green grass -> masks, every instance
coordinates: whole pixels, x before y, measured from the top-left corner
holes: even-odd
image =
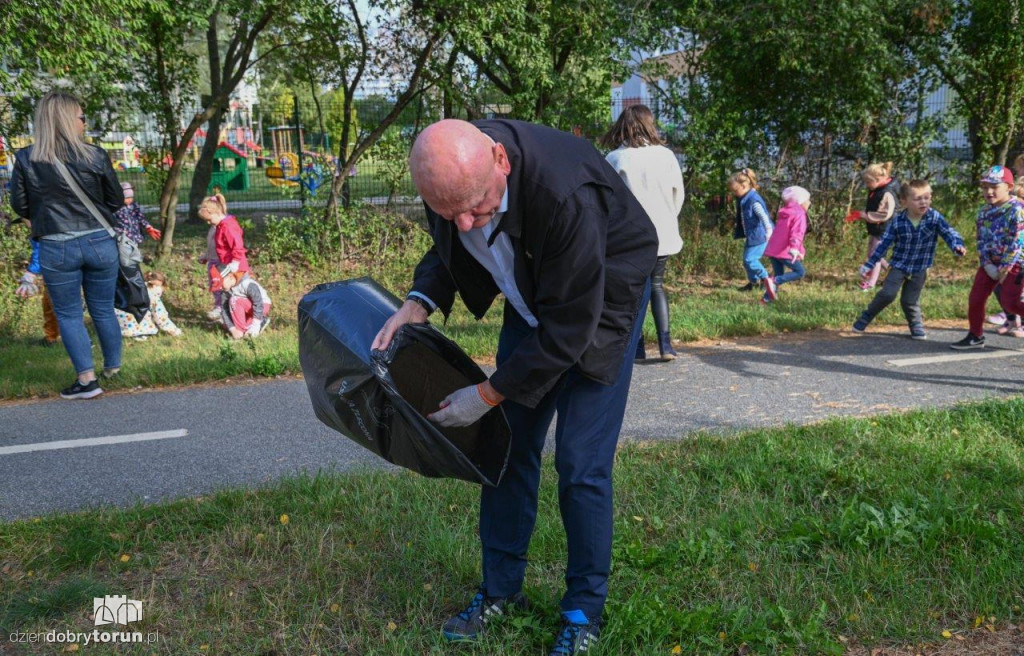
[[[370,275],[400,296],[408,289],[416,262],[429,243],[426,236],[403,223],[379,233],[359,223],[368,233],[347,235],[348,251],[343,255],[318,241],[312,248],[319,255],[314,266],[296,257],[273,260],[271,238],[263,227],[249,227],[246,236],[254,272],[274,300],[272,328],[253,343],[232,343],[219,328],[204,317],[213,302],[206,288],[205,268],[197,260],[205,248],[205,226],[185,225],[178,226],[174,254],[155,267],[167,274],[171,285],[164,298],[171,317],[186,333],[178,340],[164,335],[141,342],[126,340],[121,378],[103,386],[112,389],[184,384],[242,376],[273,376],[299,373],[296,306],[302,295],[321,282]],[[757,303],[758,294],[734,291],[743,282],[737,242],[713,232],[690,232],[684,252],[671,259],[666,281],[671,303],[671,333],[675,339],[693,340],[775,334],[823,328],[848,328],[871,299],[855,283],[863,245],[860,232],[853,232],[837,244],[809,244],[808,279],[782,287],[780,301],[766,308]],[[41,305],[37,299],[22,301],[9,293],[0,295],[0,333],[6,340],[0,352],[0,399],[52,396],[73,377],[63,348],[41,348]],[[926,321],[965,319],[967,297],[976,259],[971,256],[957,260],[941,249],[921,301]],[[479,323],[457,302],[452,316],[441,329],[473,357],[485,362],[492,359],[501,322],[501,302]],[[19,275],[25,235],[20,231],[0,235],[0,251],[13,254],[0,262],[0,275],[15,281]],[[877,324],[904,324],[897,302],[878,318]],[[655,339],[654,321],[648,316],[644,330],[649,343]],[[151,253],[154,243],[146,240],[144,250]],[[94,361],[102,361],[97,347]]]
[[[1001,626],[1024,619],[1024,515],[1024,400],[1013,399],[867,419],[840,419],[813,426],[752,431],[734,435],[695,434],[684,441],[626,445],[619,453],[616,469],[616,534],[603,654],[702,654],[733,654],[745,643],[757,653],[836,654],[844,644],[884,645],[943,642],[942,631],[968,636],[981,616]],[[551,643],[566,553],[550,459],[546,460],[525,591],[537,607],[529,614],[504,622],[480,647],[444,646],[437,627],[466,601],[478,578],[477,488],[461,482],[381,472],[289,478],[259,490],[232,490],[161,505],[46,517],[1,525],[0,628],[9,631],[90,630],[91,597],[116,593],[143,600],[146,617],[137,630],[160,632],[159,649],[97,646],[90,653],[336,654],[536,654]],[[51,653],[38,645],[24,653]]]

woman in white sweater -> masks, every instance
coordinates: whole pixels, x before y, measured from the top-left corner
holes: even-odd
[[[659,240],[658,259],[652,275],[651,307],[658,335],[659,350],[662,358],[671,360],[676,356],[669,333],[669,304],[663,285],[664,272],[668,257],[681,251],[683,243],[680,235],[678,218],[684,201],[684,187],[680,166],[674,153],[664,146],[664,141],[658,133],[652,112],[645,105],[633,105],[626,108],[612,127],[599,141],[604,148],[615,148],[605,158],[619,174],[648,214],[656,228]],[[646,357],[642,338],[636,351],[638,360]]]

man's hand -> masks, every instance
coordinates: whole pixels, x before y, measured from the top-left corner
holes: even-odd
[[[376,336],[371,346],[372,350],[385,350],[390,343],[399,328],[408,323],[426,323],[428,315],[425,309],[414,301],[406,300],[404,304],[388,319]]]
[[[958,246],[953,249],[954,254],[958,256],[962,256],[966,254],[966,250],[965,246]]]
[[[983,268],[986,274],[993,280],[999,280],[1000,274],[999,270],[994,264],[990,263],[986,263]]]
[[[146,229],[149,236],[154,240],[159,241],[162,235],[161,231],[149,225]]]
[[[459,389],[448,396],[440,403],[440,410],[427,416],[429,420],[433,421],[444,427],[458,427],[469,426],[477,421],[502,400],[501,395],[491,388],[488,381],[478,385],[474,385]]]
[[[38,287],[35,282],[36,275],[26,271],[21,278],[17,290],[15,291],[16,295],[22,298],[28,298],[33,296],[39,292]]]

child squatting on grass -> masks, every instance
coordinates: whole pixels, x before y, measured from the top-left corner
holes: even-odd
[[[224,299],[222,306],[222,322],[234,340],[246,337],[257,337],[265,330],[270,320],[271,299],[266,290],[247,274],[229,273],[222,277]]]
[[[765,253],[770,259],[774,275],[768,279],[770,283],[767,287],[761,303],[769,303],[776,299],[779,285],[802,279],[805,275],[805,270],[801,262],[805,255],[804,241],[807,225],[807,211],[810,205],[810,192],[800,186],[791,186],[783,190],[782,195],[783,205],[777,213],[775,230],[768,241]],[[792,269],[790,273],[785,273],[786,268]]]
[[[163,273],[156,271],[150,271],[146,276],[146,282],[150,303],[150,308],[141,321],[137,321],[133,315],[115,308],[115,315],[117,316],[123,337],[132,337],[139,341],[143,341],[149,336],[157,335],[161,330],[175,337],[181,336],[182,332],[170,318],[162,299],[162,295],[168,286],[166,277]]]
[[[998,165],[990,168],[979,182],[986,204],[979,212],[976,223],[979,263],[968,301],[969,332],[963,339],[950,345],[952,349],[961,350],[984,348],[985,343],[983,328],[987,299],[1000,284],[1000,303],[1008,314],[1021,314],[1020,301],[1020,267],[1024,257],[1024,203],[1009,193],[1015,181],[1010,169]]]
[[[759,284],[764,284],[765,290],[774,295],[774,286],[767,271],[760,261],[774,229],[766,203],[757,191],[757,176],[750,168],[745,168],[731,175],[728,181],[729,190],[737,198],[737,211],[734,230],[734,239],[745,239],[743,255],[743,265],[747,275],[748,283],[739,290],[749,291]]]
[[[940,213],[931,208],[932,192],[929,182],[922,180],[912,180],[901,189],[900,196],[905,208],[895,215],[874,251],[860,269],[861,279],[868,280],[873,274],[874,268],[892,245],[893,249],[889,272],[880,290],[852,327],[855,333],[863,333],[874,318],[900,295],[900,301],[913,340],[927,340],[919,301],[927,276],[927,271],[933,264],[938,236],[942,237],[954,254],[961,257],[966,251],[962,238],[948,223]]]

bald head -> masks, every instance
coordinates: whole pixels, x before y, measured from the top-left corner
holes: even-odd
[[[498,145],[471,123],[453,119],[446,119],[428,126],[419,136],[412,147],[409,162],[413,182],[420,194],[430,207],[449,220],[461,212],[473,210],[499,181],[504,192],[504,176],[509,173],[508,161],[502,146]]]

